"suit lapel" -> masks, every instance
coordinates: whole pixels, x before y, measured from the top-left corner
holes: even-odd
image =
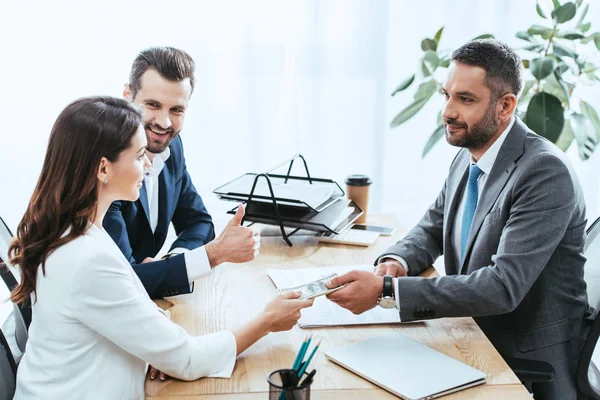
[[[463,273],[466,263],[469,258],[469,253],[480,229],[484,219],[491,209],[516,166],[516,161],[522,156],[524,149],[524,142],[526,135],[526,127],[517,117],[511,130],[508,134],[500,150],[480,196],[469,234],[465,251],[465,256],[461,264],[460,273]]]
[[[465,186],[468,173],[468,165],[467,161],[471,154],[466,150],[462,150],[455,161],[453,169],[449,175],[446,186],[446,192],[447,206],[444,215],[444,259],[446,272],[448,275],[458,273],[458,266],[456,262],[456,255],[452,245],[452,234],[457,207]]]

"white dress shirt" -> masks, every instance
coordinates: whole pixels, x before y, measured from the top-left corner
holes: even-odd
[[[155,155],[152,162],[152,166],[148,170],[144,179],[144,183],[147,193],[150,216],[150,224],[153,232],[155,231],[158,223],[159,201],[159,177],[164,167],[165,163],[170,156],[170,149],[167,147],[165,151]],[[170,253],[184,253],[187,274],[190,284],[211,272],[210,263],[204,246],[192,250],[181,248],[175,248]]]
[[[476,164],[482,171],[478,179],[478,198],[480,198],[482,191],[504,141],[515,123],[515,118],[513,115],[509,124],[499,137],[481,157],[477,162],[471,158],[469,165]],[[452,237],[455,254],[457,261],[457,265],[460,265],[460,256],[462,225],[462,219],[466,198],[465,194],[466,190],[464,190],[460,201],[454,221]],[[406,270],[408,275],[408,264],[405,259],[397,255],[391,254],[384,254],[379,259],[379,264],[386,258],[390,258],[398,261]],[[398,279],[396,277],[395,288],[396,308],[400,310],[399,290]]]
[[[157,307],[150,299],[141,282],[120,250],[105,230],[92,225],[84,235],[60,247],[49,255],[45,265],[46,275],[39,268],[37,276],[37,299],[32,308],[33,315],[26,351],[19,366],[15,399],[43,398],[50,399],[143,399],[147,362],[169,375],[184,380],[194,380],[207,376],[230,377],[235,364],[236,354],[236,342],[232,332],[224,331],[196,337],[190,335],[181,327],[169,320],[168,313]]]

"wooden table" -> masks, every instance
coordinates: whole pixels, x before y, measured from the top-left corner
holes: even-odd
[[[163,382],[146,380],[146,393],[149,398],[163,399],[188,398],[248,400],[268,398],[267,375],[272,371],[291,366],[307,331],[323,339],[320,349],[310,365],[318,370],[311,388],[311,399],[397,399],[397,397],[327,360],[324,353],[328,349],[386,334],[394,330],[487,373],[488,383],[444,397],[448,399],[532,399],[526,390],[483,333],[471,318],[434,319],[417,324],[306,329],[295,326],[291,331],[269,334],[239,356],[231,379],[204,378],[190,383],[172,379]],[[281,237],[262,237],[260,254],[253,262],[241,265],[228,264],[217,267],[212,274],[195,283],[194,293],[158,301],[159,306],[170,310],[172,320],[184,327],[190,334],[199,335],[240,326],[261,311],[269,300],[276,296],[277,291],[265,272],[269,268],[306,268],[330,265],[350,265],[372,263],[374,259],[400,238],[403,234],[399,232],[391,237],[381,237],[369,248],[319,243],[311,236],[292,236],[293,247],[288,247]],[[369,217],[369,223],[398,227],[396,217],[382,215]],[[432,267],[425,275],[437,274]]]

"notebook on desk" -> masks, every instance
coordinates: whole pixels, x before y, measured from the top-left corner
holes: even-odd
[[[413,400],[432,399],[478,385],[486,382],[486,375],[480,371],[404,336],[398,332],[326,351],[326,357],[334,362],[403,399]]]

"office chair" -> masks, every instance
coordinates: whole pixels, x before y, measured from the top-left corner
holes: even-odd
[[[587,288],[588,303],[596,310],[594,320],[584,343],[577,369],[577,384],[580,391],[593,399],[600,399],[600,371],[593,361],[592,356],[600,336],[600,289],[600,217],[587,229],[584,253],[587,260],[584,269],[584,277]],[[541,361],[528,360],[515,358],[505,358],[508,364],[522,382],[531,389],[538,387],[543,387],[545,383],[551,382],[554,378],[554,370],[551,364]]]
[[[0,329],[0,349],[1,347],[0,356],[0,400],[11,400],[13,399],[16,387],[16,377],[17,367],[6,339]]]
[[[13,272],[14,269],[7,260],[3,260],[1,256],[8,254],[8,247],[13,238],[13,234],[0,216],[0,275],[10,293],[16,287],[18,283]],[[17,305],[13,303],[13,313],[15,321],[15,336],[18,347],[24,353],[26,345],[28,337],[28,329],[31,322],[32,314],[30,299],[24,303]]]
[[[588,302],[596,311],[596,315],[584,344],[580,358],[577,371],[577,382],[580,391],[594,399],[600,399],[600,371],[593,361],[592,357],[600,336],[600,306],[600,217],[591,226],[588,230],[584,250],[587,259],[584,274],[587,286]]]

